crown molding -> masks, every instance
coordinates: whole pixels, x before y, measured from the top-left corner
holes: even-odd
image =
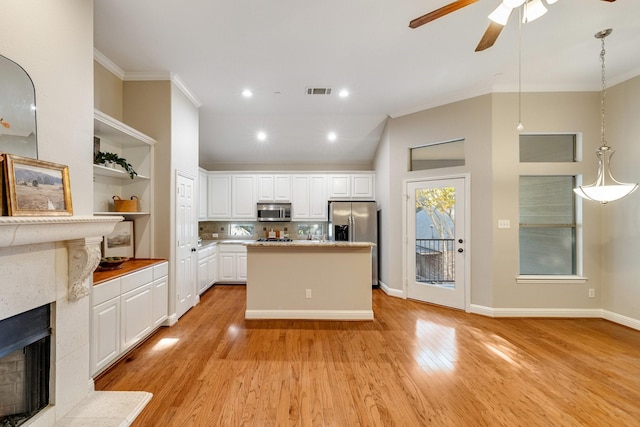
[[[125,72],[118,66],[103,54],[94,47],[94,60],[100,64],[108,70],[115,75],[121,80],[124,80]]]
[[[126,72],[123,79],[125,81],[164,81],[168,80],[175,84],[178,89],[199,109],[202,105],[202,104],[177,74],[169,72]]]

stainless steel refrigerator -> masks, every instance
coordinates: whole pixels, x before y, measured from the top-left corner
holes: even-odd
[[[371,242],[377,245],[372,248],[372,286],[378,286],[378,218],[377,205],[375,201],[350,202],[348,201],[329,201],[328,212],[329,223],[328,224],[328,230],[329,240],[340,241],[365,242]]]

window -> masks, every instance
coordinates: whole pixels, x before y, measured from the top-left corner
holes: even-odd
[[[430,144],[418,147],[410,148],[410,171],[424,170],[465,165],[464,144],[464,139]]]
[[[309,235],[317,237],[322,237],[324,233],[323,224],[309,223],[302,223],[297,225],[297,232],[298,238],[305,238]]]
[[[577,146],[578,135],[574,134],[536,134],[534,135],[520,135],[519,142],[520,162],[576,162],[578,144]]]
[[[576,215],[575,196],[573,190],[576,183],[576,176],[556,175],[558,176],[520,176],[519,187],[519,221],[520,275],[577,275],[576,236]]]
[[[229,225],[229,236],[240,237],[254,236],[254,224],[237,224],[233,223]]]

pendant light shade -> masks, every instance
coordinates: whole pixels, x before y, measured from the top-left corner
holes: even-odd
[[[590,200],[599,202],[603,204],[620,199],[630,194],[638,188],[638,184],[624,183],[619,182],[612,176],[610,166],[610,160],[614,152],[610,147],[605,145],[600,147],[596,153],[598,160],[598,174],[596,180],[592,185],[580,186],[574,189],[575,193],[582,197]]]
[[[601,140],[602,144],[596,153],[598,160],[598,172],[596,181],[592,184],[575,188],[574,192],[578,195],[586,199],[595,201],[605,204],[612,201],[620,199],[634,192],[638,187],[638,183],[623,183],[616,180],[611,173],[610,160],[614,152],[607,144],[605,138],[605,97],[606,93],[605,72],[605,49],[604,40],[612,31],[610,28],[596,33],[595,37],[601,40],[602,47],[600,55],[601,65],[601,81],[602,85],[601,96]]]

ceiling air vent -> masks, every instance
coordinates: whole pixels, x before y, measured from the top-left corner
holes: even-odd
[[[308,95],[329,95],[332,93],[332,89],[330,88],[311,87],[306,89]]]

